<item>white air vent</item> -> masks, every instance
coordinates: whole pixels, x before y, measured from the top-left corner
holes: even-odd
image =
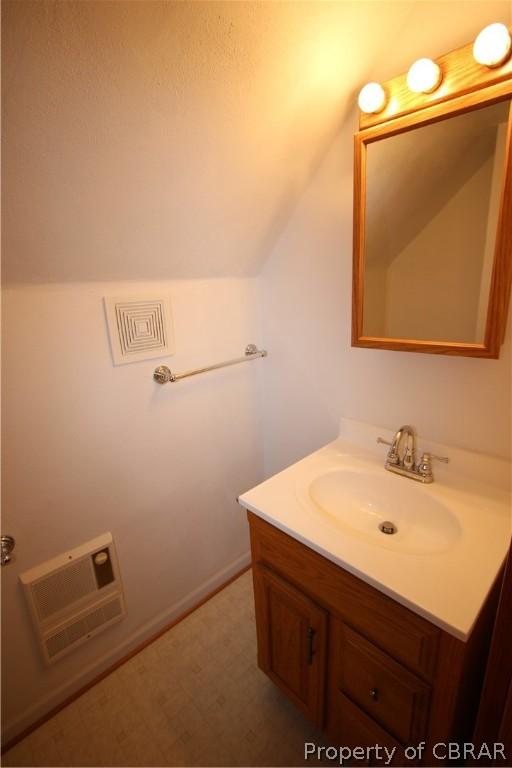
[[[22,574],[20,578],[23,585],[45,661],[51,663],[122,618],[126,613],[116,553],[111,534],[107,533]]]
[[[162,298],[125,297],[121,298],[105,297],[104,300],[113,360],[116,365],[139,361],[174,354],[173,330],[170,300]]]

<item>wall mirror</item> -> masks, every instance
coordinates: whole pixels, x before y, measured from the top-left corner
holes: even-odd
[[[470,107],[441,106],[369,128],[356,135],[355,152],[353,346],[498,358],[503,338],[509,292],[512,238],[511,177],[509,150],[511,102],[510,95],[489,101],[482,92]]]

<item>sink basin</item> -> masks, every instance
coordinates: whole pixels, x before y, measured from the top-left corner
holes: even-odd
[[[462,534],[460,524],[449,508],[439,501],[423,486],[408,479],[389,474],[384,471],[376,472],[370,470],[358,471],[348,469],[331,471],[317,477],[309,484],[309,495],[317,510],[332,527],[362,538],[373,544],[398,551],[419,554],[428,554],[445,551],[453,546]],[[384,522],[393,524],[383,526],[388,533],[382,531],[380,527]]]
[[[511,532],[509,477],[511,465],[507,462],[442,444],[426,443],[437,454],[450,456],[451,464],[444,472],[440,466],[433,484],[424,484],[386,471],[383,465],[385,453],[374,447],[381,429],[344,419],[342,423],[342,436],[273,476],[239,497],[240,503],[262,522],[273,526],[334,564],[346,570],[462,641],[469,638],[478,616],[507,554]],[[379,525],[386,521],[395,525],[398,532],[388,535],[379,530]],[[251,523],[261,524],[251,516]]]

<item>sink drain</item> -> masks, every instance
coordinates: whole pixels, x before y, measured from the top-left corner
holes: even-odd
[[[384,521],[378,525],[379,529],[379,530],[385,534],[390,535],[395,534],[397,531],[397,527],[392,522],[388,521]]]

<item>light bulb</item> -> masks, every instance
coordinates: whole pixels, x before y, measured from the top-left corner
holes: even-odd
[[[509,31],[505,25],[500,23],[493,23],[484,28],[478,35],[473,46],[473,56],[478,63],[489,67],[494,67],[499,66],[507,60],[510,54],[512,45],[511,37]]]
[[[374,82],[370,82],[363,87],[359,93],[358,102],[360,109],[367,114],[378,113],[384,108],[386,101],[386,95],[382,86],[378,83]]]
[[[439,85],[442,79],[442,73],[439,65],[429,58],[421,58],[412,64],[407,75],[407,84],[410,90],[416,93],[429,93],[435,90]]]

